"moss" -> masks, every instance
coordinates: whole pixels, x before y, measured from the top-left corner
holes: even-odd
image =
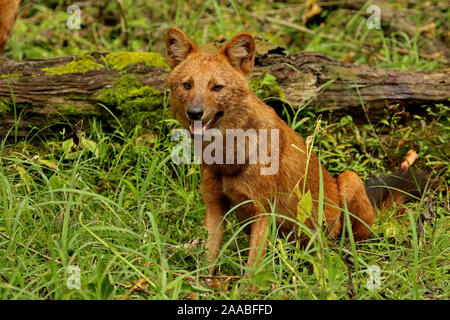
[[[75,115],[73,116],[88,115],[99,115],[100,113],[97,107],[86,105],[82,106],[68,105],[63,105],[58,107],[58,112],[63,115],[68,116]]]
[[[11,104],[8,98],[0,97],[0,117],[1,117],[7,113],[11,110]]]
[[[123,127],[128,131],[138,125],[146,127],[151,127],[158,119],[159,109],[163,103],[163,96],[159,90],[142,84],[134,77],[127,75],[117,79],[113,83],[114,88],[108,89],[104,89],[97,95],[97,101],[108,107],[121,111],[121,122]]]
[[[0,79],[4,79],[19,78],[23,76],[24,75],[20,72],[16,71],[17,72],[14,72],[10,74],[4,75],[0,75]]]
[[[90,94],[86,94],[80,93],[76,92],[78,93],[68,93],[66,96],[68,100],[80,101],[84,101],[89,100],[91,95]]]
[[[76,114],[77,112],[77,108],[74,106],[69,105],[66,105],[58,107],[58,112],[59,112],[64,115],[69,115]]]
[[[83,107],[79,108],[79,113],[83,114],[87,114],[94,115],[92,114],[99,115],[101,114],[101,111],[97,110],[99,109],[93,106],[85,105],[87,106],[81,106]]]
[[[85,54],[86,55],[80,55],[74,58],[74,60],[67,64],[61,66],[49,68],[44,68],[41,70],[48,74],[53,75],[57,75],[73,73],[85,73],[92,70],[101,70],[104,66],[96,62],[94,58],[89,55]]]
[[[122,52],[120,53],[111,53],[105,56],[105,62],[110,67],[114,69],[121,70],[132,64],[143,63],[147,66],[163,67],[168,69],[168,65],[166,64],[165,60],[160,54],[151,52]],[[100,70],[106,67],[98,63],[90,54],[83,54],[85,55],[80,55],[74,58],[74,60],[65,65],[42,69],[46,74],[55,75],[74,73],[85,73],[92,70]]]
[[[351,82],[355,81],[355,83],[357,82],[358,78],[358,76],[349,68],[341,66],[337,66],[331,65],[333,66],[324,66],[325,70],[330,71],[330,73],[334,74],[341,79],[347,81],[347,82]]]
[[[250,80],[250,86],[253,91],[263,100],[269,98],[278,98],[281,100],[285,100],[286,96],[282,88],[278,86],[277,82],[275,77],[268,73],[266,73],[263,79],[257,78]]]
[[[108,54],[105,58],[106,63],[112,68],[119,70],[121,70],[128,66],[132,64],[143,63],[147,66],[163,67],[168,69],[168,65],[166,63],[164,58],[160,54],[151,52],[122,52],[120,53],[112,53]]]

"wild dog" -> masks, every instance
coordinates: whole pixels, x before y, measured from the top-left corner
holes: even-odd
[[[304,193],[309,191],[313,201],[313,214],[303,223],[310,228],[315,228],[319,206],[319,188],[322,182],[324,204],[323,209],[325,225],[330,238],[335,239],[341,235],[345,205],[351,215],[353,238],[358,241],[369,238],[376,213],[374,205],[404,199],[400,190],[405,189],[412,193],[417,189],[408,170],[402,172],[398,179],[392,178],[382,180],[395,187],[395,191],[376,187],[368,193],[362,180],[355,172],[345,171],[335,178],[330,175],[304,141],[267,105],[256,96],[249,87],[247,76],[254,64],[255,52],[255,42],[251,35],[244,33],[238,34],[222,46],[216,54],[200,52],[197,46],[180,29],[170,28],[166,37],[167,62],[172,70],[168,80],[170,91],[169,104],[174,116],[184,128],[189,129],[194,139],[206,135],[210,129],[221,133],[227,140],[227,130],[264,130],[278,132],[277,142],[269,138],[270,152],[278,152],[279,169],[272,174],[262,174],[261,170],[268,166],[260,161],[256,163],[201,163],[202,184],[201,188],[206,209],[204,224],[208,232],[207,247],[211,264],[218,255],[224,230],[224,216],[230,208],[242,203],[236,213],[240,221],[251,221],[249,229],[249,255],[247,264],[250,268],[258,262],[267,245],[265,238],[268,222],[262,213],[271,212],[270,203],[276,203],[276,221],[280,230],[287,234],[299,227],[295,221],[299,199],[294,191],[297,187]],[[236,149],[228,150],[224,141],[223,153],[227,156],[242,152]],[[246,142],[244,151],[250,151],[252,142]],[[212,142],[202,141],[203,151]],[[309,240],[301,238],[302,243]]]
[[[16,14],[18,10],[19,6],[20,0],[0,0],[0,52],[1,52],[7,41],[9,35],[13,27],[16,18]]]

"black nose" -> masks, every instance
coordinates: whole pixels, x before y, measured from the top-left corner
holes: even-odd
[[[202,118],[203,114],[203,108],[199,106],[190,106],[187,111],[187,113],[188,117],[192,120],[198,120]]]

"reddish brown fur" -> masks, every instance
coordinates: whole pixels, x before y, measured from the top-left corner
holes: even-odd
[[[0,52],[6,44],[9,35],[13,27],[15,20],[17,11],[19,6],[20,0],[0,0]]]
[[[319,170],[322,170],[325,201],[324,212],[326,225],[332,238],[338,237],[341,233],[341,229],[344,201],[346,201],[348,210],[370,226],[373,222],[375,213],[365,192],[362,180],[353,172],[343,172],[336,180],[320,165],[317,156],[312,152],[307,169],[306,144],[284,121],[277,116],[273,109],[262,102],[249,88],[247,74],[252,66],[254,58],[254,40],[249,34],[239,34],[224,45],[217,55],[201,53],[188,37],[182,31],[173,28],[169,30],[167,37],[168,61],[172,71],[169,82],[171,92],[170,105],[174,115],[186,129],[191,124],[186,114],[187,108],[192,101],[203,105],[205,114],[202,120],[206,121],[222,110],[224,114],[213,127],[223,131],[230,128],[279,129],[279,171],[273,175],[260,175],[260,164],[231,165],[227,164],[202,165],[202,191],[206,208],[204,224],[209,233],[207,245],[211,260],[216,258],[221,244],[223,229],[223,218],[228,209],[246,200],[255,200],[240,207],[238,219],[253,219],[250,228],[250,249],[248,265],[252,267],[258,258],[258,249],[266,245],[264,238],[267,227],[267,219],[257,216],[270,211],[269,202],[276,200],[276,213],[282,215],[276,219],[282,230],[289,232],[296,228],[296,224],[282,218],[287,217],[295,219],[297,210],[298,198],[293,190],[298,183],[302,187],[306,172],[306,187],[311,193],[314,200],[314,211],[318,213],[319,181]],[[371,231],[357,220],[353,219],[353,232],[356,240],[366,239]],[[225,85],[220,92],[214,92],[210,89],[216,84]],[[183,89],[183,82],[189,82],[193,87],[189,90]],[[312,218],[305,222],[310,227],[315,226]],[[302,152],[292,146],[297,146]]]

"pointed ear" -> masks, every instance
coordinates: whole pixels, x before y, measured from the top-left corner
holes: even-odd
[[[235,36],[229,41],[220,49],[219,53],[225,56],[228,60],[231,65],[241,71],[245,74],[248,74],[252,67],[253,67],[255,55],[255,42],[253,38],[250,34],[244,33],[240,33]]]
[[[194,43],[188,38],[184,32],[176,28],[170,28],[167,33],[166,38],[166,43],[167,61],[170,68],[173,69],[180,63],[187,58],[188,55],[193,52],[198,52],[198,49]]]

